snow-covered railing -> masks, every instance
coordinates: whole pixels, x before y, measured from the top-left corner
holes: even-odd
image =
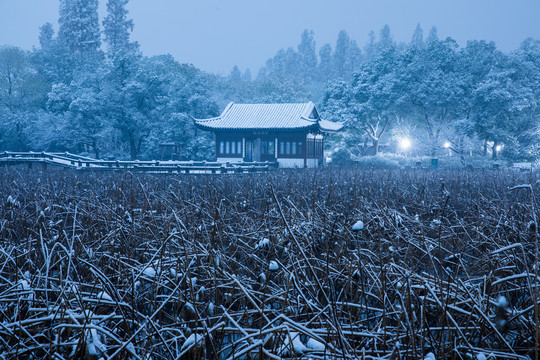
[[[25,152],[4,152],[0,154],[0,164],[7,165],[16,165],[27,164],[30,166],[34,163],[41,163],[45,166],[52,165],[63,167],[73,168],[81,170],[125,170],[155,173],[187,174],[192,173],[205,174],[248,173],[265,172],[277,167],[277,163],[271,162],[251,162],[227,163],[200,161],[146,161],[100,160],[69,153]]]

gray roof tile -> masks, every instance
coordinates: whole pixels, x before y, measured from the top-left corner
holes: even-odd
[[[272,104],[240,104],[230,103],[219,117],[207,119],[195,119],[196,125],[207,130],[257,130],[300,129],[312,127],[319,127],[324,131],[336,131],[341,128],[341,124],[333,123],[323,120],[326,125],[322,126],[321,120],[318,116],[313,103],[310,102],[306,103]]]

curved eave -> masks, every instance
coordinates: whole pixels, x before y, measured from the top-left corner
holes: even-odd
[[[320,119],[318,123],[320,128],[321,132],[330,133],[335,133],[340,131],[344,127],[344,123],[337,123],[325,120]]]
[[[265,128],[261,127],[253,128],[239,128],[219,127],[215,127],[201,123],[196,121],[195,124],[197,127],[203,130],[215,132],[229,132],[233,131],[242,132],[265,131],[273,132],[278,131],[294,131],[309,130],[313,128],[319,128],[317,123],[310,124],[305,126],[295,127],[279,127]]]

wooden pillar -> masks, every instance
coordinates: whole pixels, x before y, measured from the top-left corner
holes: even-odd
[[[322,167],[324,164],[325,159],[324,156],[324,135],[321,134],[321,153],[322,151],[321,157],[322,157],[320,161],[320,166]]]
[[[304,144],[303,146],[304,158],[304,168],[308,167],[307,166],[307,154],[308,150],[307,143],[307,133],[306,133],[303,140]]]
[[[219,137],[217,132],[215,132],[215,160],[216,162],[218,157],[219,151]]]

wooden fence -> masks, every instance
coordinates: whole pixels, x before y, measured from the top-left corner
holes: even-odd
[[[266,172],[277,167],[278,164],[274,162],[248,162],[228,163],[197,161],[141,161],[99,160],[69,153],[29,152],[4,152],[0,154],[0,165],[6,166],[15,165],[27,165],[31,167],[35,164],[40,164],[45,168],[50,165],[51,166],[70,168],[86,171],[119,171],[126,170],[134,172],[181,174],[216,174],[239,173],[255,173]]]

